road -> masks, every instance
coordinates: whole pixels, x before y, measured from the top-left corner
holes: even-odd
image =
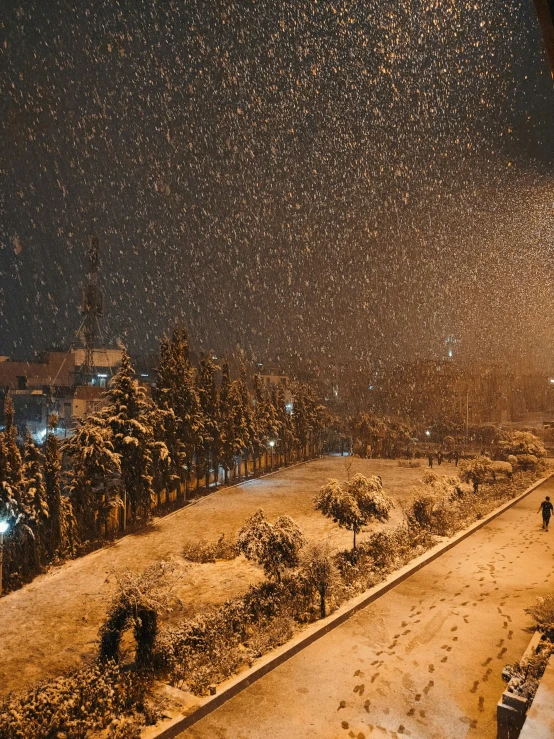
[[[505,686],[500,676],[504,665],[520,658],[529,640],[530,619],[524,609],[552,590],[554,546],[554,530],[543,532],[536,511],[545,493],[554,496],[554,482],[549,481],[527,498],[412,577],[180,735],[180,739],[330,739],[409,736],[418,739],[496,738],[496,704]]]

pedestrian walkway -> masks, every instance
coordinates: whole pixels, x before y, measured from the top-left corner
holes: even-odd
[[[505,686],[500,675],[505,664],[519,659],[529,641],[531,620],[524,609],[553,590],[554,529],[544,533],[537,510],[545,494],[554,495],[554,481],[548,481],[531,495],[358,614],[235,697],[225,705],[180,735],[180,739],[276,739],[305,738],[329,739],[409,736],[418,739],[496,738],[496,704]]]

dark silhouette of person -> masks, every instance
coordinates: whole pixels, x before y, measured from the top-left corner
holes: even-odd
[[[443,459],[443,455],[442,451],[439,451],[437,455],[437,462],[439,466],[442,464]]]
[[[460,456],[460,455],[458,450],[455,450],[454,455],[455,465],[457,468]]]
[[[546,496],[544,501],[540,504],[538,512],[542,512],[543,526],[544,530],[548,531],[549,522],[554,509],[549,496]]]
[[[433,454],[431,453],[429,453],[428,458],[428,465],[431,469],[433,466]]]

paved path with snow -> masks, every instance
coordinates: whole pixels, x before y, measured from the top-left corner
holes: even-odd
[[[182,556],[184,540],[216,540],[222,532],[228,537],[234,537],[247,518],[261,506],[271,520],[280,515],[289,514],[295,519],[309,538],[329,537],[336,548],[350,547],[351,535],[313,510],[312,500],[317,491],[331,477],[346,477],[345,458],[327,457],[231,488],[224,488],[192,505],[163,518],[156,519],[148,529],[120,540],[113,545],[71,562],[38,578],[29,585],[0,599],[0,695],[32,684],[42,677],[53,676],[88,659],[95,652],[98,631],[115,588],[113,570],[141,570],[154,561],[171,559],[182,572],[182,578],[176,590],[185,603],[184,616],[246,591],[249,585],[263,578],[261,570],[240,557],[233,561],[202,565],[187,565]],[[381,474],[386,489],[394,498],[402,498],[413,484],[418,482],[425,468],[415,469],[402,468],[392,461],[354,459],[351,473]],[[453,474],[454,468],[444,464],[440,470],[443,474]],[[401,516],[401,507],[397,506],[394,512],[395,520]],[[181,611],[174,614],[175,619],[183,615]]]
[[[548,481],[530,496],[409,579],[180,735],[180,739],[336,739],[410,736],[415,739],[493,739],[496,735],[496,704],[505,686],[500,676],[504,665],[520,658],[530,638],[530,617],[523,612],[537,597],[553,591],[554,530],[543,532],[537,510],[545,493],[554,496],[554,481]]]

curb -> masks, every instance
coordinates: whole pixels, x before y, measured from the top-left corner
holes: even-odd
[[[317,621],[303,630],[301,634],[284,645],[258,660],[256,665],[236,676],[225,681],[218,686],[219,693],[214,696],[200,698],[187,714],[180,714],[167,721],[162,726],[146,728],[141,735],[143,739],[175,739],[181,733],[220,707],[239,693],[343,623],[356,613],[369,605],[476,532],[517,504],[554,476],[554,472],[534,483],[522,493],[493,511],[484,518],[464,529],[447,541],[440,543],[390,575],[381,583],[349,601],[328,617]]]

